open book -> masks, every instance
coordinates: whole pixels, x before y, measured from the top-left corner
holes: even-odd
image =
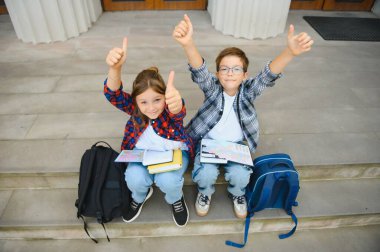
[[[200,162],[207,163],[218,163],[225,164],[229,161],[235,162],[251,166],[253,166],[252,158],[248,146],[231,142],[224,141],[220,141],[209,139],[201,139],[201,145]]]
[[[142,150],[123,150],[118,156],[115,161],[116,162],[142,162],[143,165],[146,166],[154,164],[164,163],[169,162],[173,160],[173,150],[165,151]]]
[[[173,160],[170,162],[152,165],[149,165],[148,168],[149,173],[152,174],[176,170],[180,169],[182,166],[182,151],[179,149],[177,149],[173,151]]]

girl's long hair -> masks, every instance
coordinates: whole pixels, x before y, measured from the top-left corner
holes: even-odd
[[[158,67],[151,67],[144,70],[139,73],[133,83],[132,94],[131,93],[134,106],[134,110],[133,112],[132,119],[135,125],[137,124],[139,127],[143,127],[149,122],[149,118],[142,113],[139,109],[136,102],[136,97],[144,92],[150,88],[156,92],[165,95],[166,87],[165,83],[162,77],[159,73]]]

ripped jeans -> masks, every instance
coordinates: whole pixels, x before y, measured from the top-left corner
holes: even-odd
[[[198,189],[201,193],[210,197],[215,191],[215,185],[217,178],[219,174],[219,170],[220,166],[223,166],[225,170],[225,179],[228,183],[228,192],[234,196],[241,196],[245,194],[245,189],[249,182],[250,176],[252,169],[248,166],[239,163],[229,162],[226,164],[202,163],[200,161],[200,153],[198,150],[196,156],[194,160],[194,168],[192,172],[192,178],[194,182],[198,185]]]

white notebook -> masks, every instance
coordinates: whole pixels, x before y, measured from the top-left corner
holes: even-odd
[[[145,167],[146,166],[154,164],[158,164],[162,163],[171,162],[173,159],[173,150],[165,151],[161,151],[145,150],[143,155],[143,159],[142,163]]]

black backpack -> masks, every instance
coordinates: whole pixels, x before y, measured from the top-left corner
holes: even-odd
[[[78,189],[78,198],[74,204],[78,209],[77,214],[77,218],[81,218],[84,223],[84,229],[87,234],[97,244],[97,240],[88,232],[87,224],[84,217],[94,217],[102,225],[107,237],[108,241],[110,241],[107,233],[104,224],[111,221],[115,218],[122,216],[122,210],[128,207],[131,193],[127,187],[124,177],[125,167],[125,163],[120,163],[114,162],[118,154],[108,143],[101,141],[92,145],[91,149],[86,150],[81,160]],[[99,143],[103,143],[108,146],[98,146]]]

